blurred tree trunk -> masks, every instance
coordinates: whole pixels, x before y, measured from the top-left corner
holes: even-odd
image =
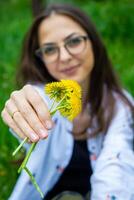
[[[46,0],[47,6],[48,4],[57,3],[66,3],[66,0],[56,0],[58,1],[52,0]],[[70,2],[72,2],[72,0],[68,0],[67,3]]]
[[[45,5],[44,4],[43,0],[32,0],[32,13],[34,17],[38,15],[43,9]]]
[[[57,3],[66,3],[66,1],[64,0],[56,0],[58,1],[52,0],[32,0],[32,12],[34,17],[38,15],[47,5],[52,4],[56,2]],[[73,3],[74,0],[68,0],[67,3]]]

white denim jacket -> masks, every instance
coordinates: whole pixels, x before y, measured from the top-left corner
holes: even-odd
[[[89,158],[91,162],[93,173],[90,180],[92,189],[91,194],[91,200],[134,200],[134,153],[133,148],[134,132],[133,119],[131,114],[128,108],[122,103],[120,99],[117,99],[117,103],[116,114],[110,125],[106,134],[101,133],[96,137],[92,138],[87,141],[89,153]],[[29,161],[27,165],[30,170],[34,175],[36,180],[44,194],[45,195],[56,183],[59,179],[61,175],[71,159],[73,148],[74,141],[72,136],[70,133],[72,129],[72,123],[62,116],[58,112],[54,115],[53,119],[57,124],[49,134],[48,138],[39,142],[31,156]],[[28,176],[25,172],[22,172],[9,199],[10,200],[42,200],[39,194],[31,183]],[[44,93],[44,85],[34,85],[40,94],[47,103],[49,107],[51,103],[49,99]],[[29,144],[25,144],[26,148],[30,145]],[[88,130],[90,134],[90,127]],[[131,96],[130,99],[133,101]]]

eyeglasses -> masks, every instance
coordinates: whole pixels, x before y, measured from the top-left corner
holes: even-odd
[[[53,43],[49,43],[47,44],[46,44],[35,51],[36,56],[40,57],[45,63],[51,63],[55,62],[59,59],[60,53],[60,48],[57,44]],[[88,38],[89,40],[88,36],[84,35],[86,36],[73,36],[65,40],[63,47],[64,45],[64,47],[70,55],[75,56],[76,56],[83,52],[86,46],[86,42]]]

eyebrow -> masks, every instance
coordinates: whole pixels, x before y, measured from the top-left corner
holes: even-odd
[[[79,33],[73,33],[69,35],[63,39],[64,42],[71,38],[73,35],[77,35]],[[55,42],[50,42],[42,44],[42,46],[48,46],[55,45],[57,43]]]

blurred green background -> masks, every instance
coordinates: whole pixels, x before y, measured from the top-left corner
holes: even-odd
[[[101,35],[107,48],[110,57],[124,87],[134,96],[134,64],[133,59],[134,55],[133,51],[134,37],[133,38],[134,30],[134,19],[133,15],[134,11],[134,4],[132,0],[82,0],[73,0],[73,3],[77,5],[87,12],[92,18],[92,19],[97,26],[97,28]],[[0,3],[0,78],[1,82],[0,89],[0,112],[4,105],[4,103],[9,97],[10,93],[16,88],[15,81],[15,73],[18,66],[19,59],[20,55],[21,47],[24,35],[32,20],[32,8],[30,0],[8,0],[4,1],[1,0]],[[17,169],[20,164],[22,158],[24,154],[23,149],[20,154],[13,158],[12,155],[13,150],[15,149],[18,143],[16,139],[9,133],[8,129],[0,118],[0,200],[6,200],[11,192],[16,181],[17,177]]]

